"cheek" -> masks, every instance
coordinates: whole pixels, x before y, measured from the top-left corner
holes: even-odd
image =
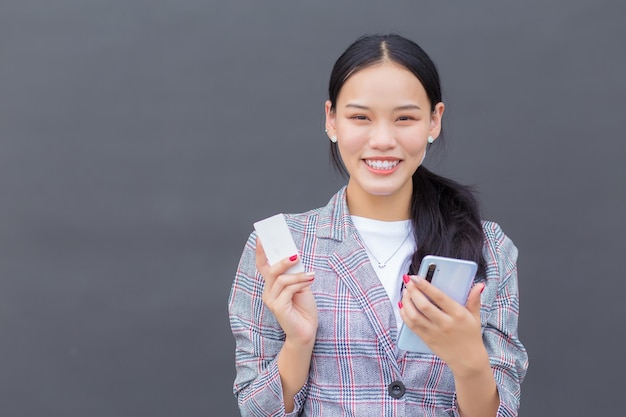
[[[337,131],[339,151],[346,154],[353,154],[358,152],[362,150],[364,146],[368,143],[368,137],[366,132],[356,129],[346,129]]]
[[[347,140],[343,140],[339,139],[338,146],[339,153],[346,167],[351,167],[356,163],[355,160],[359,158],[361,147],[357,146],[354,142]]]
[[[417,131],[410,132],[406,131],[397,135],[397,140],[408,154],[413,155],[421,154],[425,149],[427,145],[428,132]]]

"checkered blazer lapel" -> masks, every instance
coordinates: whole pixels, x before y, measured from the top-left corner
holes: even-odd
[[[318,238],[327,238],[335,240],[335,248],[331,252],[328,263],[352,294],[371,324],[382,348],[393,364],[397,366],[394,341],[397,333],[392,305],[384,288],[373,268],[355,227],[352,222],[347,207],[344,187],[322,211],[321,218],[327,219],[323,224],[335,225],[322,231],[318,228]]]

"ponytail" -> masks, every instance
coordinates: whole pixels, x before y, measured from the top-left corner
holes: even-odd
[[[421,165],[412,176],[413,190],[411,205],[411,220],[414,228],[416,247],[409,270],[409,274],[417,274],[422,260],[427,255],[434,255],[471,260],[478,264],[477,278],[482,276],[485,270],[485,263],[482,252],[484,238],[480,216],[479,206],[471,188],[435,174]]]

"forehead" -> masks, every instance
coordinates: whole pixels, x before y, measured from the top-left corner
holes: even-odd
[[[400,102],[407,102],[424,105],[428,104],[428,98],[425,90],[419,79],[411,72],[401,65],[391,62],[386,62],[367,67],[352,74],[345,82],[338,96],[338,105],[344,105],[351,101],[366,102],[369,107],[378,104],[396,104]]]

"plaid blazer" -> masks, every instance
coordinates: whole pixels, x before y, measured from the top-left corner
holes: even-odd
[[[314,270],[316,275],[312,288],[318,308],[319,324],[311,361],[308,381],[295,397],[295,410],[291,413],[285,413],[276,358],[284,341],[284,333],[272,314],[264,305],[261,298],[264,282],[255,265],[255,233],[251,234],[245,246],[232,287],[228,303],[231,328],[236,342],[236,374],[234,389],[242,416],[359,416],[458,416],[453,375],[447,365],[435,355],[400,351],[396,354],[397,329],[392,304],[386,292],[372,267],[347,209],[344,186],[330,201],[326,207],[286,217],[306,270]],[[487,262],[484,290],[481,297],[481,316],[484,343],[488,352],[500,396],[499,416],[516,416],[520,399],[520,387],[528,365],[528,356],[517,335],[519,305],[516,262],[517,249],[496,223],[484,222],[484,255]]]

